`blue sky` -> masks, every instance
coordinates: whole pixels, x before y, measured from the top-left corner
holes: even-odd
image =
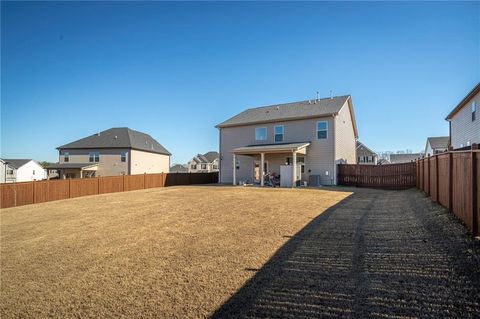
[[[214,126],[246,108],[314,98],[317,90],[325,98],[332,89],[336,95],[352,94],[360,139],[375,151],[410,149],[418,151],[423,148],[427,136],[449,135],[445,116],[480,79],[480,2],[424,2],[420,3],[362,2],[320,3],[304,2],[224,3],[96,2],[75,3],[69,2],[1,2],[1,157],[57,161],[55,147],[110,127],[126,126],[150,134],[174,154],[171,162],[185,162],[194,155],[218,148],[218,133]]]

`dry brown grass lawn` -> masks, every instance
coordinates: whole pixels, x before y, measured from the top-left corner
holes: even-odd
[[[293,235],[326,209],[347,197],[349,193],[336,191],[191,186],[154,189],[123,193],[107,194],[1,210],[1,317],[163,317],[194,318],[208,316],[256,273],[248,269],[258,269]]]

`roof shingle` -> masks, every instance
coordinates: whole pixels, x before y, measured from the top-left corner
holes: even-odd
[[[112,128],[89,136],[67,144],[58,147],[57,149],[85,149],[118,148],[130,148],[143,151],[168,155],[172,154],[167,150],[158,142],[149,135],[141,132],[130,129],[126,127],[120,127],[118,128]]]

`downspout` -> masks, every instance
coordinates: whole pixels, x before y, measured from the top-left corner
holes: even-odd
[[[337,185],[337,176],[336,172],[337,170],[336,165],[337,167],[336,158],[336,151],[337,145],[335,141],[336,135],[336,116],[334,113],[333,118],[333,140],[334,148],[333,155],[334,159],[333,164],[334,162],[333,171],[333,176],[331,179],[333,185]]]
[[[221,182],[221,177],[222,167],[223,157],[221,145],[221,128],[218,128],[219,136],[219,155],[218,172],[218,179],[217,183],[220,184]]]

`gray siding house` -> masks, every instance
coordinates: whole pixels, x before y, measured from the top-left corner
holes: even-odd
[[[220,182],[237,184],[240,182],[264,184],[264,175],[269,174],[281,175],[280,179],[291,179],[291,185],[295,186],[301,182],[315,180],[325,185],[336,184],[336,163],[356,163],[356,141],[358,137],[351,96],[347,95],[328,98],[273,105],[248,109],[217,125],[219,130],[220,156]],[[281,169],[285,170],[282,177]],[[290,172],[287,167],[292,167]]]
[[[444,136],[440,137],[431,137],[427,138],[427,140],[425,148],[425,155],[427,156],[429,155],[433,155],[447,151],[449,147],[449,140],[450,140],[449,136]]]
[[[59,163],[47,166],[49,170],[55,169],[59,171],[60,178],[74,178],[108,176],[169,172],[171,154],[158,142],[149,135],[144,133],[133,130],[126,127],[112,128],[61,146],[57,148],[59,152]]]
[[[189,161],[187,165],[189,173],[194,173],[217,172],[219,169],[219,153],[215,151],[210,151],[204,154],[198,154]]]
[[[455,149],[469,147],[474,143],[480,144],[480,116],[479,112],[480,100],[480,83],[478,83],[460,102],[450,113],[446,118],[450,126],[450,145]]]

